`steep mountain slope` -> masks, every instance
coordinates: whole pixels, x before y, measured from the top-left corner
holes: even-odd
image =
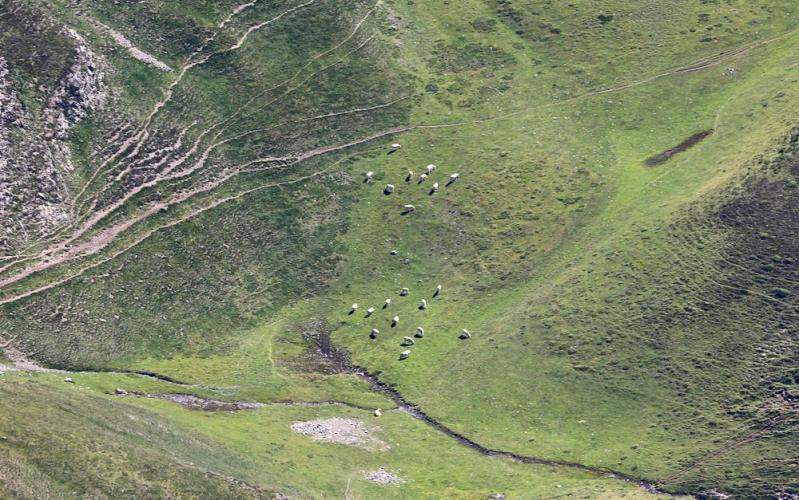
[[[3,228],[0,268],[0,333],[9,366],[44,366],[76,373],[7,371],[0,376],[3,434],[0,482],[11,496],[106,495],[250,496],[481,497],[500,492],[513,496],[642,496],[654,490],[701,495],[716,491],[747,497],[799,494],[797,454],[796,224],[794,195],[799,169],[797,93],[799,6],[788,0],[546,1],[528,0],[402,1],[148,2],[5,0],[0,9],[0,206]],[[365,420],[389,451],[319,443],[291,431],[291,422],[335,417]],[[156,396],[175,393],[267,405],[235,412],[197,412]],[[123,493],[93,465],[64,467],[83,448],[128,480]],[[126,417],[169,434],[169,443],[143,429],[114,442]],[[380,466],[396,472],[405,482],[382,487],[364,476]],[[58,440],[52,412],[66,411],[75,434]],[[33,442],[57,442],[50,460]],[[499,449],[528,459],[483,456]],[[108,421],[99,441],[89,437]]]

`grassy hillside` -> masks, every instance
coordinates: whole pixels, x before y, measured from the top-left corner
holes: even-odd
[[[55,440],[53,423],[65,411],[76,433],[60,441],[50,464],[37,447],[16,442],[0,460],[0,483],[11,496],[91,495],[222,496],[484,497],[502,491],[510,497],[647,495],[634,484],[568,467],[521,464],[481,455],[399,410],[374,418],[374,408],[391,409],[396,403],[316,348],[327,342],[441,424],[487,448],[622,473],[672,493],[705,494],[713,490],[750,498],[797,494],[796,437],[798,385],[795,190],[799,184],[798,51],[799,6],[788,0],[547,1],[507,0],[336,2],[140,2],[120,8],[116,2],[8,1],[0,25],[15,28],[26,22],[72,27],[103,60],[110,102],[73,127],[68,141],[77,169],[64,174],[70,197],[70,221],[30,243],[11,239],[0,266],[0,340],[47,367],[94,372],[70,374],[79,384],[63,384],[64,374],[6,372],[0,379],[9,413],[3,425],[44,441]],[[337,416],[365,419],[393,448],[386,453],[315,442],[291,432],[290,422]],[[52,55],[31,68],[16,34],[0,40],[17,86],[63,73],[66,50],[41,29],[26,35]],[[149,394],[186,393],[228,401],[257,401],[274,405],[235,413],[199,413],[159,399],[111,396],[120,387]],[[93,441],[98,412],[112,423],[135,418],[170,435],[113,440],[121,422]],[[100,469],[71,460],[86,446],[88,460],[107,452],[113,470],[129,479],[125,487],[103,478]],[[383,466],[408,479],[399,486],[379,486],[363,479],[364,471]],[[145,64],[114,40],[114,31],[173,71]],[[119,373],[127,370],[157,372],[179,384]],[[426,331],[411,347],[399,346],[419,325]],[[289,402],[326,402],[325,406],[280,406]],[[417,181],[429,163],[437,166],[426,181]]]

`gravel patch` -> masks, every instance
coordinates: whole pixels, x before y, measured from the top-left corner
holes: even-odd
[[[310,436],[315,440],[335,443],[364,448],[377,448],[383,450],[389,449],[389,445],[373,435],[369,428],[360,420],[348,418],[328,418],[302,422],[296,422],[291,425],[292,430],[301,434]]]
[[[406,481],[394,473],[387,471],[382,467],[376,470],[367,472],[364,477],[368,480],[379,484],[388,486],[393,485],[397,485],[405,482]]]
[[[179,404],[191,410],[206,411],[234,411],[259,408],[265,406],[264,404],[255,402],[227,402],[207,399],[185,394],[148,394],[146,397],[171,401]]]

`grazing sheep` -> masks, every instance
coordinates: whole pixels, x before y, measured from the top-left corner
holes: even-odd
[[[460,176],[459,173],[455,173],[451,175],[448,182],[447,181],[447,186],[451,185],[452,184],[458,180]]]
[[[366,172],[364,180],[365,183],[371,181],[374,175],[374,172],[370,171]]]
[[[433,294],[434,297],[436,297],[440,294],[442,289],[442,285],[438,284]]]
[[[69,383],[74,383],[74,380],[70,377],[66,377],[64,380],[64,382]]]
[[[427,302],[425,299],[421,299],[421,301],[419,307],[420,310],[425,310],[427,307]]]
[[[405,181],[406,182],[410,182],[413,178],[413,171],[409,170],[406,176]]]
[[[392,250],[388,253],[392,256],[394,256],[398,255],[398,254],[397,250]]]
[[[387,154],[392,154],[398,150],[402,147],[401,144],[397,143],[393,143]]]
[[[415,210],[415,206],[413,205],[408,204],[403,206],[403,210],[402,215],[404,215],[412,212]]]
[[[365,317],[369,317],[370,316],[375,312],[375,308],[374,307],[369,307],[366,311],[366,313]]]
[[[465,329],[462,329],[462,333],[459,336],[459,338],[463,340],[472,338],[471,337],[471,335],[469,331]]]
[[[378,417],[382,416],[382,410],[380,408],[376,408],[378,409],[375,409],[374,414],[375,417]]]
[[[406,359],[410,356],[411,352],[410,350],[406,350],[402,352],[401,353],[399,358],[400,360],[404,360]]]
[[[354,304],[353,303],[349,312],[350,315],[354,314],[357,310],[358,309],[358,305],[359,304],[355,303]]]
[[[437,182],[435,182],[432,186],[429,192],[430,196],[431,195],[435,193],[438,192],[439,188],[439,183]]]
[[[399,316],[395,316],[392,320],[391,325],[392,328],[396,327],[398,325],[399,321]]]
[[[395,186],[391,184],[387,184],[384,189],[384,194],[388,195],[392,193],[393,193]]]
[[[411,346],[415,344],[415,342],[412,337],[405,336],[402,341],[401,346]]]
[[[429,164],[428,166],[427,164],[426,170],[428,175],[432,173],[436,168],[437,167],[433,164]]]
[[[402,288],[400,292],[400,296],[405,296],[409,295],[409,289],[407,288]]]
[[[376,339],[379,334],[379,330],[377,329],[372,329],[370,333],[370,338],[372,339]]]
[[[424,182],[427,179],[428,175],[423,173],[419,177],[418,184],[420,184]]]
[[[391,299],[389,298],[387,298],[384,303],[383,308],[384,309],[388,308],[389,307],[391,303]]]
[[[425,333],[423,327],[419,326],[416,329],[416,331],[415,336],[418,338],[423,338]]]

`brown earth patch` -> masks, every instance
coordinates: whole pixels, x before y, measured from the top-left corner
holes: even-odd
[[[650,157],[645,162],[645,166],[652,167],[663,164],[675,155],[688,149],[694,146],[714,133],[712,129],[699,132],[689,137],[677,145],[657,155]]]

